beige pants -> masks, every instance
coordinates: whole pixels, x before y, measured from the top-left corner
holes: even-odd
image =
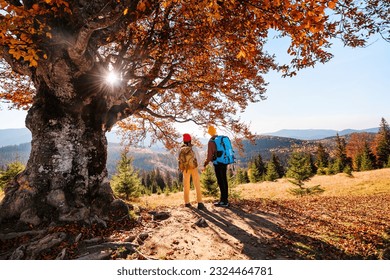
[[[184,200],[186,204],[190,202],[190,179],[192,175],[192,177],[193,183],[195,188],[197,197],[197,201],[198,203],[202,202],[202,197],[200,185],[200,180],[199,173],[197,168],[193,168],[183,172],[183,176],[184,194]]]

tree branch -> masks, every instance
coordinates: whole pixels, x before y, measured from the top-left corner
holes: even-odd
[[[83,73],[91,69],[94,63],[93,59],[85,54],[88,47],[89,41],[91,37],[92,33],[98,30],[104,29],[110,26],[116,22],[122,15],[122,13],[117,13],[115,16],[107,17],[102,20],[85,24],[80,30],[77,36],[75,43],[68,47],[68,53],[73,62],[78,66],[79,70]]]
[[[204,122],[200,122],[192,118],[184,119],[180,119],[173,115],[162,115],[155,112],[146,107],[144,110],[145,111],[152,116],[157,118],[164,119],[169,119],[178,123],[194,122],[195,124],[200,125],[204,125],[208,123]]]

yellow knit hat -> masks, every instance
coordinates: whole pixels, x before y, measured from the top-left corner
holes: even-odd
[[[214,126],[210,125],[208,128],[208,134],[212,136],[215,136],[217,134],[216,129]]]

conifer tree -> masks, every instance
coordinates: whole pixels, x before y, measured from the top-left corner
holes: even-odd
[[[378,132],[376,140],[377,142],[376,154],[377,158],[377,164],[379,168],[386,166],[387,163],[390,156],[390,128],[387,122],[383,117],[380,124],[380,128]]]
[[[237,170],[236,177],[236,183],[239,184],[244,184],[249,182],[248,174],[247,173],[245,169],[240,168]]]
[[[292,180],[288,180],[291,182],[295,185],[299,186],[301,189],[304,184],[304,182],[309,180],[314,174],[311,164],[310,159],[310,155],[308,154],[301,153],[294,151],[291,155],[289,159],[288,166],[289,164],[288,169],[286,175],[286,177],[294,179]]]
[[[202,192],[204,195],[216,197],[219,195],[219,189],[217,183],[217,179],[215,175],[215,173],[213,169],[209,164],[202,173],[201,176],[200,180],[203,191]]]
[[[156,183],[158,187],[160,190],[164,190],[166,186],[166,184],[163,176],[159,168],[156,168],[155,173],[156,176],[155,177]]]
[[[249,183],[250,182],[248,172],[249,171],[244,169],[244,175],[243,173],[244,177],[244,183]]]
[[[366,171],[371,170],[375,168],[375,156],[372,152],[367,142],[366,141],[362,155],[360,157],[360,163],[359,170],[362,171]]]
[[[271,157],[271,161],[274,162],[279,178],[281,178],[285,175],[285,171],[283,166],[282,165],[279,157],[274,153],[272,153]]]
[[[138,174],[134,169],[133,164],[133,158],[128,156],[126,151],[122,152],[120,161],[118,163],[117,169],[117,173],[112,177],[111,182],[114,191],[119,197],[123,197],[127,200],[132,197],[138,197],[140,194],[142,188],[141,181]]]
[[[315,164],[317,169],[317,173],[321,174],[325,174],[326,173],[325,170],[329,165],[329,153],[327,152],[326,151],[324,147],[320,142],[317,147],[317,150],[315,154]]]
[[[278,174],[277,169],[275,165],[272,161],[269,161],[267,164],[267,172],[265,176],[265,180],[268,181],[274,181],[279,178],[280,178]]]
[[[271,158],[267,165],[267,171],[265,176],[265,180],[270,181],[274,181],[279,178],[280,178],[284,175],[284,171],[282,166],[281,165],[278,157],[273,153],[272,152]]]
[[[353,160],[353,170],[358,171],[360,171],[362,160],[362,153],[358,153],[360,154],[357,154]]]
[[[290,192],[296,195],[306,195],[325,191],[318,185],[310,187],[304,187],[305,182],[309,181],[313,177],[315,173],[312,166],[311,159],[311,155],[294,151],[291,155],[288,162],[288,169],[286,175],[291,183],[299,188],[289,190]]]
[[[249,162],[248,167],[248,177],[250,182],[252,183],[256,183],[259,177],[258,171],[256,170],[254,162]]]
[[[173,188],[173,180],[171,174],[167,171],[165,176],[165,180],[166,188],[170,190],[174,189]]]
[[[250,164],[249,167],[251,171],[249,177],[250,182],[256,183],[257,182],[264,180],[264,177],[266,173],[266,168],[261,156],[261,154],[259,153]]]
[[[340,137],[338,133],[337,132],[336,141],[335,160],[332,168],[335,173],[339,173],[343,172],[346,167],[350,165],[350,163],[346,153],[346,144],[345,139]]]

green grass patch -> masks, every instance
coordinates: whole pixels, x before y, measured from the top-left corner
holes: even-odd
[[[304,259],[315,259],[316,253],[316,252],[313,248],[306,244],[300,242],[296,242],[293,244],[295,248],[294,248],[297,253],[301,255]]]

